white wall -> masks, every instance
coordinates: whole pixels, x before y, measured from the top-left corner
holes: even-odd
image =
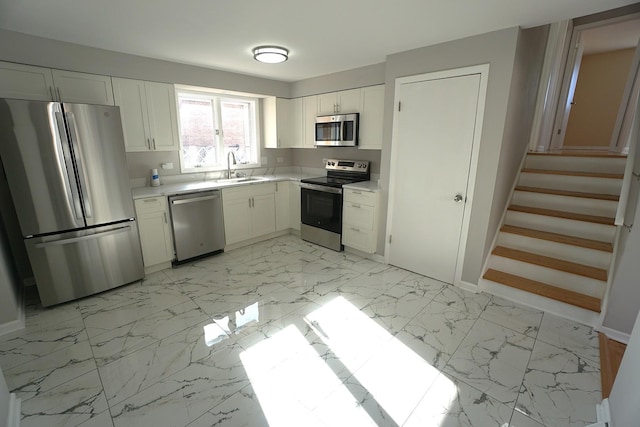
[[[617,427],[638,426],[640,418],[640,405],[638,405],[640,388],[640,365],[637,360],[640,360],[640,316],[637,316],[630,340],[626,349],[611,392],[609,398],[611,420],[610,427]]]
[[[501,159],[501,150],[513,143],[526,145],[526,141],[510,141],[511,137],[524,132],[509,127],[505,128],[507,119],[516,121],[523,113],[517,112],[507,116],[509,106],[515,99],[511,92],[528,93],[530,79],[518,76],[526,74],[519,68],[514,69],[517,60],[524,63],[534,63],[535,61],[516,56],[518,43],[535,46],[532,52],[537,52],[541,34],[523,41],[518,28],[512,28],[391,55],[387,57],[386,72],[385,118],[383,149],[381,161],[381,183],[383,187],[382,202],[386,205],[389,179],[392,126],[396,78],[487,63],[490,63],[484,122],[482,132],[474,201],[471,217],[468,242],[464,262],[462,280],[476,284],[479,277],[488,246],[492,239],[508,193],[503,190],[498,194],[494,194],[500,181],[503,187],[511,186],[512,180],[510,176],[499,176],[500,168],[510,159]],[[383,247],[386,236],[386,217],[382,217],[381,223],[379,247]],[[522,82],[527,82],[526,88],[513,86],[514,72]]]
[[[633,323],[640,310],[640,271],[638,264],[640,257],[640,205],[638,195],[640,185],[635,178],[631,186],[632,195],[630,199],[634,203],[630,210],[635,212],[634,217],[626,218],[624,223],[635,224],[630,231],[622,229],[618,248],[619,252],[613,279],[607,304],[605,317],[603,321],[604,327],[626,334],[630,334],[633,327]]]

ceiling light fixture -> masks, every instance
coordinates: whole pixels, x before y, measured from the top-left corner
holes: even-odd
[[[285,48],[276,46],[261,46],[253,49],[253,55],[254,59],[260,62],[267,63],[280,63],[286,61],[288,58],[289,51]]]

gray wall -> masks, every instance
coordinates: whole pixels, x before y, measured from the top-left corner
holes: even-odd
[[[505,135],[505,122],[507,115],[517,47],[520,31],[517,27],[481,35],[391,55],[387,57],[386,69],[385,118],[383,147],[381,166],[382,203],[386,204],[388,197],[392,128],[396,79],[401,77],[488,63],[490,64],[484,120],[482,130],[473,208],[471,213],[469,234],[463,268],[462,280],[477,285],[487,247],[487,241],[493,238],[496,229],[489,229],[490,224],[496,224],[495,213],[492,205],[497,182],[501,151]],[[381,220],[381,226],[379,236],[379,248],[383,248],[386,237],[386,214]]]
[[[370,161],[371,174],[380,174],[380,162],[381,154],[380,150],[360,150],[356,148],[342,147],[320,147],[315,149],[297,149],[293,150],[292,163],[297,166],[316,168],[323,168],[324,164],[323,159],[332,158],[355,160],[366,160]]]
[[[485,243],[483,258],[487,256],[507,205],[512,188],[519,173],[519,167],[527,149],[531,133],[538,88],[541,74],[549,26],[544,26],[520,31],[516,48],[516,54],[514,64],[502,145],[497,172],[497,178],[493,194],[493,199]],[[474,264],[468,266],[478,272],[477,260],[468,260]]]
[[[299,81],[291,83],[291,97],[299,97],[318,94],[363,87],[377,85],[385,83],[385,63],[381,63],[345,71]]]
[[[289,97],[290,83],[183,64],[131,55],[38,37],[4,30],[0,30],[0,60],[62,69],[120,77],[161,82],[192,85],[282,97]]]

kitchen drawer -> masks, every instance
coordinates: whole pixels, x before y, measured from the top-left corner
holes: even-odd
[[[345,201],[343,205],[343,222],[345,225],[350,225],[367,230],[372,230],[374,223],[374,208],[371,206]]]
[[[160,197],[155,197],[139,199],[135,199],[135,207],[137,215],[154,212],[163,211],[167,209],[166,198],[162,196],[158,196]]]
[[[342,243],[347,246],[360,250],[367,253],[374,253],[375,251],[374,233],[351,225],[343,224],[343,230]]]
[[[348,189],[344,189],[343,197],[344,201],[347,201],[367,205],[371,206],[375,206],[376,202],[376,193],[368,191],[360,190]]]

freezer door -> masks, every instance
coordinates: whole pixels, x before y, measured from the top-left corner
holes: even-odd
[[[27,236],[80,228],[85,226],[78,187],[76,181],[64,124],[62,111],[60,103],[19,100],[0,99],[0,155],[21,227],[22,235]]]
[[[135,217],[134,207],[130,189],[122,126],[118,107],[80,104],[70,104],[64,103],[63,108],[76,164],[83,209],[88,226],[97,225]]]
[[[128,221],[106,227],[101,227],[45,237],[32,238],[25,241],[42,304],[48,306],[72,300],[97,293],[141,279],[144,275],[141,250],[136,221]]]

